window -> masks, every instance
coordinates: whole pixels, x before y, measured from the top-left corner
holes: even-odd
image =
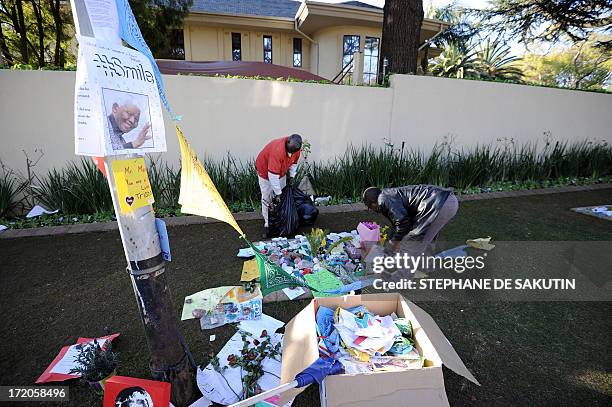
[[[241,61],[242,57],[241,52],[241,34],[239,33],[234,33],[233,31],[232,36],[232,60],[235,61]]]
[[[293,67],[302,67],[302,39],[300,38],[293,38]]]
[[[364,54],[364,60],[363,79],[364,83],[371,85],[376,83],[377,81],[379,49],[379,38],[373,37],[366,37],[365,41]]]
[[[263,38],[263,62],[266,63],[272,64],[273,57],[272,56],[272,36],[268,35],[264,35]]]
[[[343,51],[342,68],[349,64],[351,64],[350,72],[354,71],[353,70],[353,65],[351,63],[353,57],[353,53],[359,52],[360,48],[360,35],[345,35],[343,38]]]

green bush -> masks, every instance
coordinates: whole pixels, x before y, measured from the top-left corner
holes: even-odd
[[[67,167],[60,171],[54,169],[48,172],[46,176],[38,178],[38,182],[33,187],[36,200],[50,209],[60,209],[65,213],[90,214],[112,210],[112,200],[106,179],[91,159],[84,158],[75,163],[69,163]]]
[[[388,142],[382,148],[369,145],[348,147],[344,154],[326,162],[315,162],[301,168],[298,179],[308,172],[317,195],[331,195],[335,202],[360,199],[362,191],[369,186],[388,187],[425,183],[451,187],[460,192],[470,193],[494,189],[510,190],[590,182],[612,176],[612,147],[605,142],[597,143],[588,141],[572,143],[548,142],[539,150],[535,144],[516,145],[513,140],[501,140],[501,144],[480,146],[470,149],[453,149],[451,141],[436,145],[428,155],[419,149],[397,148]],[[106,219],[113,210],[107,181],[90,159],[83,159],[78,162],[69,164],[66,169],[50,171],[33,185],[36,200],[50,209],[61,209],[64,214],[77,214],[96,215],[87,220]],[[219,161],[204,156],[202,162],[220,193],[232,211],[252,211],[258,207],[260,199],[258,182],[253,160],[240,161],[229,154]],[[162,160],[148,158],[149,175],[155,200],[155,207],[159,216],[171,216],[180,214],[178,202],[180,190],[180,169],[175,169]],[[7,216],[15,204],[16,195],[24,191],[24,186],[18,182],[12,173],[5,170],[0,178],[0,203],[1,217]]]
[[[423,183],[452,187],[459,191],[468,190],[474,187],[507,182],[518,184],[528,182],[547,182],[566,177],[595,179],[612,175],[612,147],[605,143],[582,142],[570,144],[558,142],[554,144],[548,143],[540,152],[535,144],[516,145],[511,141],[504,146],[485,145],[470,149],[453,150],[447,143],[434,147],[429,156],[418,150],[397,149],[390,145],[382,149],[376,149],[370,146],[349,147],[342,157],[323,163],[315,163],[310,167],[313,185],[318,194],[357,199],[367,186],[390,187]]]
[[[20,194],[24,191],[27,186],[27,183],[20,181],[15,173],[2,165],[0,165],[0,218],[14,214],[15,210],[20,202],[19,198]]]
[[[156,207],[168,207],[172,208],[178,206],[178,200],[180,192],[180,169],[176,170],[161,159],[154,159],[149,157],[148,168],[148,173]]]

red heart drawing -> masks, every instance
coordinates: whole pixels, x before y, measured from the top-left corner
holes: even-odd
[[[134,202],[134,198],[133,196],[129,196],[125,198],[126,203],[131,206]]]

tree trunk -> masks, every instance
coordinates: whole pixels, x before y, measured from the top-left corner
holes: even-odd
[[[61,42],[63,31],[63,24],[61,16],[60,4],[60,0],[49,0],[49,8],[51,12],[53,19],[54,23],[55,45],[54,50],[53,65],[57,67],[62,67],[64,66],[61,49]]]
[[[421,26],[424,15],[422,0],[385,0],[381,53],[381,57],[379,63],[379,72],[382,72],[385,58],[388,62],[387,73],[416,73],[418,61],[418,49],[420,41],[420,36]]]
[[[43,15],[42,4],[36,1],[31,1],[32,8],[35,16],[37,32],[38,48],[37,56],[39,69],[45,65],[45,47],[44,43],[45,37],[45,31]]]
[[[22,63],[29,64],[29,57],[27,36],[27,32],[25,24],[22,1],[20,0],[16,0],[15,4],[16,10],[16,26],[15,28],[19,36],[20,46],[20,51],[22,59]]]
[[[4,34],[2,29],[2,25],[0,22],[0,52],[2,56],[3,61],[2,62],[8,65],[12,65],[13,63],[13,59],[5,39]]]

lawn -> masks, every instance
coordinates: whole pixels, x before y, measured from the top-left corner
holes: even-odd
[[[456,302],[417,301],[419,305],[434,317],[465,363],[483,385],[479,387],[445,369],[446,388],[451,405],[506,406],[585,405],[604,406],[612,403],[612,363],[610,345],[612,302],[486,302],[473,299]],[[0,239],[0,288],[1,372],[0,385],[31,385],[65,344],[72,344],[77,337],[102,335],[105,326],[121,334],[116,343],[121,359],[118,374],[147,378],[149,357],[145,339],[130,281],[125,269],[125,260],[118,232],[113,232],[17,239]],[[596,191],[465,202],[456,217],[443,232],[440,239],[458,241],[480,236],[492,236],[496,240],[587,240],[612,241],[612,228],[609,222],[568,211],[572,207],[612,203],[612,189]],[[173,259],[169,266],[168,277],[177,316],[185,296],[206,288],[237,283],[243,261],[234,256],[243,244],[226,224],[206,224],[169,228]],[[228,326],[202,333],[196,320],[180,322],[180,327],[197,362],[207,362],[209,353],[219,350],[233,332]],[[361,220],[375,220],[370,212],[321,215],[317,225],[335,231],[351,230]],[[286,322],[304,306],[306,302],[285,302],[264,305],[264,312]],[[100,399],[88,389],[72,383],[69,406],[101,405]],[[318,406],[318,390],[314,386],[296,399],[294,406]],[[260,234],[260,222],[241,222],[242,229],[255,240]],[[518,266],[528,267],[531,259],[527,256],[517,256]],[[216,342],[209,342],[209,333],[216,333]]]

